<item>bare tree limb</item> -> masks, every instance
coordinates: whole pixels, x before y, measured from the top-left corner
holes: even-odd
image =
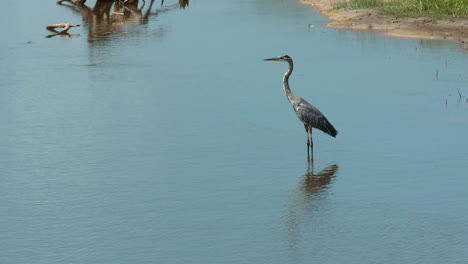
[[[80,24],[72,25],[68,23],[60,23],[56,24],[53,24],[46,26],[46,29],[52,32],[54,32],[55,33],[47,36],[45,37],[49,38],[58,35],[64,35],[68,34],[68,30],[73,27],[77,27],[81,25]],[[56,29],[58,28],[62,28],[62,30],[58,31]]]

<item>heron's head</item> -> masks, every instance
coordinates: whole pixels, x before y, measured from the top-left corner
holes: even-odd
[[[264,59],[264,61],[284,61],[290,63],[292,62],[292,58],[287,55],[284,55],[282,56],[271,58]]]

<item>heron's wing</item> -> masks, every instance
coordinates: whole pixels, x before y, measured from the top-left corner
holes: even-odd
[[[333,126],[327,119],[323,113],[322,113],[315,107],[303,99],[299,98],[294,107],[296,113],[299,118],[305,125],[313,127],[318,129],[334,137],[336,136],[338,132]]]

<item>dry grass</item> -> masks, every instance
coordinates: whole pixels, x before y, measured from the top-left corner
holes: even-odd
[[[369,8],[378,9],[381,13],[399,16],[405,16],[412,17],[416,16],[451,17],[464,18],[468,17],[468,0],[348,0],[346,1],[340,1],[336,3],[334,7],[337,9],[358,9]]]

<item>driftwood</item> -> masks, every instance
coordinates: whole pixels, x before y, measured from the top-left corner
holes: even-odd
[[[80,26],[80,24],[74,25],[72,25],[68,23],[61,23],[57,24],[52,24],[47,26],[46,29],[47,29],[51,31],[55,31],[62,34],[67,32],[71,27],[76,27]],[[56,31],[55,29],[58,28],[64,28],[60,31]]]
[[[52,32],[54,32],[54,34],[51,34],[45,37],[49,38],[58,35],[69,35],[68,32],[69,29],[73,27],[77,27],[81,26],[79,24],[73,25],[72,25],[68,23],[61,23],[57,24],[52,24],[47,26],[46,29]],[[58,31],[56,29],[58,28],[62,28],[62,30]]]
[[[74,4],[83,4],[87,1],[85,0],[58,0],[57,3],[58,4],[62,4],[62,2],[72,2]]]

